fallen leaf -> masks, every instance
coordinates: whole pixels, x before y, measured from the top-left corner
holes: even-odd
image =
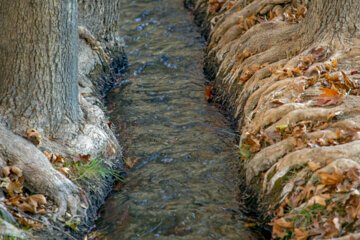
[[[123,160],[128,167],[130,168],[134,167],[134,166],[138,160],[138,158],[136,158],[133,160],[132,161],[130,157],[125,157],[127,158],[123,158]]]
[[[8,192],[10,196],[14,196],[14,193],[22,193],[23,184],[19,182],[10,182],[6,187],[6,189]]]
[[[277,237],[282,238],[288,235],[287,229],[293,229],[294,225],[293,222],[289,222],[287,221],[283,218],[277,218],[279,219],[275,219],[272,224],[273,226],[272,232],[273,236]]]
[[[331,197],[330,194],[321,194],[319,195],[314,196],[309,200],[308,205],[308,207],[310,207],[314,205],[314,204],[318,204],[325,207],[326,205],[326,200],[330,198]]]
[[[21,203],[17,205],[16,206],[23,210],[25,212],[36,213],[36,211],[35,207],[26,202],[22,202],[24,203]]]
[[[37,231],[41,230],[44,226],[46,224],[44,224],[31,220],[28,219],[23,217],[19,217],[18,219],[17,217],[17,221],[21,224],[20,225],[27,228],[31,228],[32,230]]]
[[[90,160],[91,155],[90,154],[84,155],[80,154],[76,154],[72,156],[73,161],[76,162],[80,162],[84,164],[88,163]]]
[[[57,164],[63,164],[65,161],[65,157],[64,157],[61,155],[57,155],[56,157],[52,162],[52,163]]]
[[[315,172],[317,170],[321,167],[320,163],[311,161],[309,161],[308,164],[309,167],[312,172]]]
[[[254,223],[245,223],[244,226],[247,227],[254,227],[258,224]]]
[[[28,197],[29,203],[37,208],[38,207],[41,205],[45,205],[47,204],[46,197],[44,195],[40,194],[34,194],[36,195],[32,195]]]
[[[296,228],[294,231],[295,235],[295,239],[298,240],[305,240],[307,239],[309,235],[308,231],[303,228]]]
[[[338,90],[334,88],[320,88],[320,90],[325,92],[316,97],[313,99],[318,101],[315,104],[315,106],[321,106],[336,105],[342,103],[342,100],[343,94],[340,94]]]
[[[45,151],[43,152],[44,154],[51,163],[53,163],[56,159],[56,155],[52,153],[49,153]]]
[[[327,52],[327,50],[323,47],[316,47],[311,50],[311,55],[313,56],[314,60],[318,62],[325,59],[323,58],[326,58]]]
[[[322,184],[327,185],[335,185],[339,183],[343,180],[344,176],[340,171],[338,168],[335,168],[333,173],[320,172],[316,173],[320,176]]]
[[[32,142],[35,146],[41,146],[42,142],[41,141],[41,137],[40,133],[36,130],[32,128],[31,128],[27,130],[27,139]]]
[[[355,82],[351,79],[342,71],[341,72],[341,73],[344,79],[344,85],[347,87],[344,89],[348,90],[356,88],[356,86]]]
[[[61,173],[66,176],[70,173],[70,169],[66,167],[60,167],[56,169]]]
[[[208,86],[210,87],[205,87],[205,100],[208,102],[210,102],[212,98],[212,89],[214,84],[213,82]]]

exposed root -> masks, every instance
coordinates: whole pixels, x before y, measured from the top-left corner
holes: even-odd
[[[0,151],[2,158],[7,160],[6,165],[10,165],[15,166],[22,170],[25,178],[25,186],[34,192],[44,193],[55,201],[58,206],[58,211],[55,216],[63,216],[68,208],[73,216],[78,215],[81,210],[80,205],[80,200],[79,191],[76,185],[73,183],[58,171],[54,169],[45,155],[30,142],[0,126],[1,131],[0,138]]]

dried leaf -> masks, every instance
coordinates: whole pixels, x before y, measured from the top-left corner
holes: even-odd
[[[309,161],[308,164],[309,167],[312,172],[315,172],[317,170],[321,167],[320,163],[311,161]]]
[[[26,136],[28,140],[32,142],[35,146],[41,146],[42,143],[41,140],[42,139],[40,134],[39,132],[32,128],[31,128],[27,130],[27,136]]]
[[[70,173],[70,169],[66,167],[60,167],[56,169],[61,173],[66,176]]]
[[[208,86],[210,87],[205,87],[205,100],[208,102],[210,102],[212,98],[212,89],[214,84],[213,82]]]
[[[22,193],[23,184],[19,182],[14,182],[10,181],[6,186],[6,189],[11,197],[13,197],[15,193]]]
[[[28,219],[23,217],[19,217],[18,219],[17,217],[17,221],[21,224],[20,225],[27,228],[31,228],[32,230],[37,231],[41,230],[44,226],[46,224],[44,224],[37,222]]]
[[[323,93],[318,96],[313,98],[318,101],[315,104],[315,106],[321,106],[336,105],[342,103],[342,100],[343,94],[340,94],[338,90],[334,88],[328,89],[330,88],[321,88],[319,89],[325,93]]]
[[[80,154],[76,154],[72,156],[73,161],[76,162],[80,162],[84,164],[88,163],[90,160],[91,155],[90,154],[84,155]]]
[[[21,198],[23,197],[22,194],[17,195],[19,196],[11,197],[10,199],[6,199],[5,202],[6,205],[16,205]]]
[[[278,218],[277,220],[276,218],[272,224],[273,226],[273,230],[272,232],[273,236],[281,238],[287,236],[288,234],[286,230],[289,229],[293,229],[294,225],[293,222],[289,222],[287,221],[283,218]]]
[[[317,174],[320,176],[322,184],[327,185],[335,185],[339,183],[343,180],[344,176],[340,171],[338,168],[335,168],[334,172],[330,174],[325,172],[318,172]]]
[[[356,86],[355,82],[351,79],[342,71],[341,72],[341,73],[344,79],[344,85],[347,87],[344,89],[348,90],[351,89],[356,88]]]
[[[245,223],[244,226],[247,227],[254,227],[258,224],[254,223]]]
[[[311,50],[311,55],[313,56],[314,60],[318,62],[323,60],[325,59],[327,54],[327,50],[323,47],[316,47]]]
[[[326,205],[326,200],[330,198],[331,197],[330,194],[321,194],[319,195],[314,196],[309,200],[308,205],[308,207],[310,207],[314,205],[314,204],[318,204],[325,207]]]
[[[130,168],[134,167],[134,166],[138,160],[138,158],[136,158],[133,160],[132,161],[130,157],[126,157],[128,158],[123,158],[123,160],[128,167]]]
[[[35,207],[30,204],[26,202],[22,203],[21,203],[17,205],[16,206],[23,210],[25,212],[36,213],[36,211]]]
[[[38,206],[47,204],[46,197],[44,195],[40,194],[34,194],[36,195],[32,195],[28,197],[29,201],[29,203],[33,205],[37,208]]]
[[[305,240],[307,239],[309,235],[308,231],[303,228],[296,228],[294,231],[295,235],[295,239],[298,240]]]

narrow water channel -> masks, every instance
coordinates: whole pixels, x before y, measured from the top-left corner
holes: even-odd
[[[120,127],[119,138],[127,156],[133,159],[138,158],[137,166],[131,169],[123,187],[111,195],[100,212],[101,216],[97,224],[97,229],[108,239],[263,239],[244,226],[238,204],[234,198],[236,176],[233,169],[238,159],[234,137],[226,120],[216,107],[204,101],[204,79],[202,63],[204,42],[193,23],[190,16],[183,7],[182,0],[122,0],[121,18],[122,34],[125,38],[129,64],[129,73],[116,88],[110,91],[107,101],[111,118]]]

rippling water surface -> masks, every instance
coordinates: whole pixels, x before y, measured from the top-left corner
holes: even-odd
[[[229,125],[217,108],[204,101],[204,87],[205,79],[202,72],[202,62],[204,42],[183,6],[181,0],[122,0],[121,31],[127,44],[126,49],[129,60],[129,73],[115,89],[111,90],[108,97],[108,107],[112,119],[121,128],[119,139],[127,156],[139,158],[137,165],[131,170],[122,189],[112,194],[100,212],[101,216],[97,224],[97,230],[101,231],[108,239],[261,239],[259,235],[250,232],[241,220],[242,216],[234,197],[236,176],[232,170],[238,159],[234,137],[230,134]]]

